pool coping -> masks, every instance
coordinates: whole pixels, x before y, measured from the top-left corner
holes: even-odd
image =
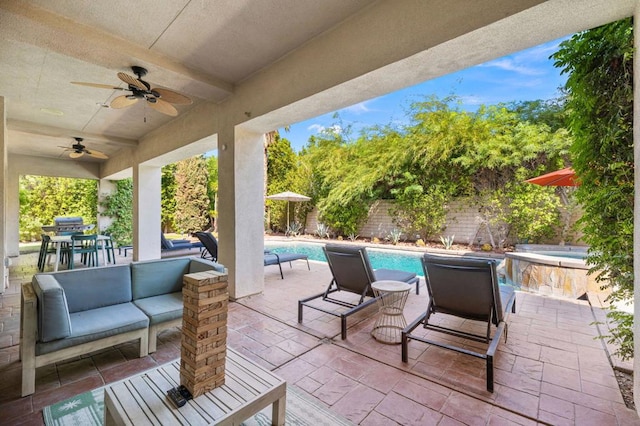
[[[264,234],[264,242],[279,242],[321,244],[334,244],[360,246],[365,246],[369,248],[380,250],[399,251],[409,251],[423,254],[432,253],[447,255],[467,256],[503,260],[506,253],[500,253],[466,250],[453,250],[441,249],[430,247],[425,247],[401,245],[382,244],[369,242],[342,240],[312,238],[308,236],[302,237],[295,237],[275,236]]]

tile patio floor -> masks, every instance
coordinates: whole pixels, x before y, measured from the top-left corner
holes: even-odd
[[[411,341],[408,364],[401,363],[401,346],[377,343],[370,335],[376,307],[350,318],[348,340],[340,340],[338,319],[314,310],[305,309],[303,325],[297,324],[297,299],[323,291],[330,280],[330,273],[326,264],[311,261],[311,272],[303,262],[294,262],[293,268],[283,267],[285,277],[282,281],[276,266],[265,268],[265,292],[229,304],[228,344],[273,371],[356,424],[367,425],[505,425],[509,424],[598,425],[640,425],[636,412],[626,408],[606,352],[595,337],[594,315],[601,320],[603,313],[585,301],[570,301],[518,292],[516,314],[510,314],[508,340],[500,344],[495,363],[495,393],[488,393],[485,388],[485,366],[482,360]],[[36,255],[25,255],[11,270],[10,287],[0,298],[0,425],[43,425],[42,408],[50,404],[146,370],[179,357],[180,331],[176,328],[160,333],[157,353],[137,359],[137,344],[126,344],[66,362],[38,369],[35,394],[20,398],[21,371],[18,359],[20,284],[28,280],[35,271]],[[427,297],[424,282],[420,296],[411,293],[406,306],[405,315],[409,322],[425,309]],[[117,259],[119,263],[131,261],[130,257]]]

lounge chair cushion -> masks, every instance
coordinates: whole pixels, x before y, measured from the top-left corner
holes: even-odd
[[[413,279],[416,278],[416,274],[399,270],[381,269],[374,270],[375,280],[377,281],[388,280],[406,282],[412,282]]]
[[[289,252],[283,253],[274,253],[265,251],[264,256],[264,266],[275,265],[279,263],[289,262],[297,260],[305,260],[309,257],[307,255],[295,253],[287,253]]]
[[[69,337],[72,331],[71,322],[66,301],[65,291],[55,278],[49,275],[40,275],[38,278],[34,277],[32,282],[34,290],[38,298],[38,319],[39,341],[46,342]]]

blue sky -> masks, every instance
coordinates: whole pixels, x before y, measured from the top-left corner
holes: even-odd
[[[560,75],[560,70],[554,67],[550,55],[556,51],[563,38],[451,74],[410,87],[390,94],[365,101],[338,111],[343,126],[351,125],[353,137],[358,137],[360,129],[373,125],[401,124],[409,121],[405,113],[412,102],[420,101],[434,94],[440,98],[452,95],[459,97],[462,103],[462,108],[472,111],[482,104],[489,105],[508,102],[555,98],[559,96],[559,89],[566,82],[566,75]],[[289,130],[280,129],[281,136],[289,140],[293,149],[298,152],[307,142],[309,137],[337,124],[332,112],[290,126]]]

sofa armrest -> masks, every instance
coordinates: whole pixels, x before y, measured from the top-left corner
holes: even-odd
[[[189,266],[188,273],[194,273],[212,270],[223,273],[228,273],[228,270],[221,264],[206,259],[191,257]]]
[[[21,307],[20,314],[21,318],[20,329],[20,357],[22,365],[22,396],[31,395],[35,390],[35,371],[36,367],[35,348],[37,337],[37,298],[31,282],[23,284],[21,290]]]
[[[37,298],[37,322],[38,340],[42,342],[47,342],[63,338],[69,337],[72,331],[68,305],[64,289],[53,275],[49,274],[36,274],[33,278],[32,282],[34,291]]]
[[[32,284],[29,282],[21,285],[21,308],[20,312],[21,320],[20,336],[21,340],[20,351],[21,360],[23,356],[23,350],[25,346],[35,347],[35,343],[37,339],[37,298],[33,288]]]

